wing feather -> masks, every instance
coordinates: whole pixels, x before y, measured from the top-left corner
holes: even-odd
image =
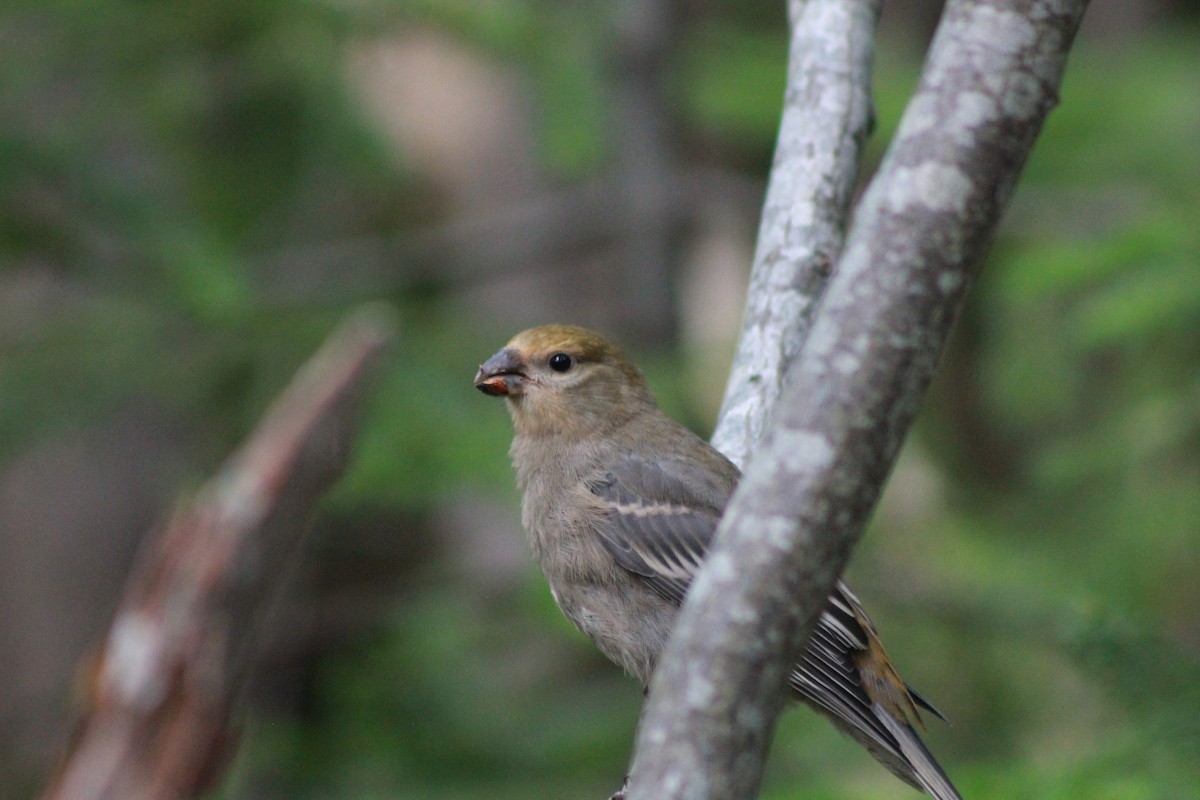
[[[942,798],[958,797],[945,791],[948,783],[909,725],[918,705],[942,716],[921,696],[908,688],[891,668],[868,618],[854,595],[840,580],[831,595],[805,650],[790,676],[790,685],[804,700],[833,717],[840,725],[900,777]],[[728,498],[728,492],[714,492],[712,497],[700,499],[691,487],[706,484],[690,479],[695,468],[683,461],[650,461],[629,457],[587,484],[608,512],[607,524],[598,529],[603,546],[618,565],[643,579],[658,595],[677,604],[682,603],[692,580],[703,561]],[[896,682],[873,680],[865,683],[859,660]]]
[[[603,545],[620,566],[644,579],[658,594],[675,603],[681,603],[691,581],[702,562],[720,517],[725,497],[717,504],[699,502],[693,495],[684,476],[687,465],[680,462],[651,463],[630,457],[588,484],[589,488],[608,510],[608,524],[599,531]]]

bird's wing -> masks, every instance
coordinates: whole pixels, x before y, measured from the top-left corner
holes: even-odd
[[[644,579],[653,590],[672,602],[681,603],[694,576],[704,558],[728,496],[718,490],[707,500],[699,498],[693,486],[708,486],[711,482],[697,479],[695,466],[680,460],[650,461],[629,456],[589,482],[589,488],[608,510],[607,522],[598,531],[604,547],[618,565]]]
[[[940,799],[958,798],[957,794],[911,726],[921,726],[918,707],[944,719],[939,711],[902,681],[894,670],[871,623],[854,594],[839,580],[791,677],[791,686],[808,702],[827,713],[898,776]],[[598,532],[604,547],[618,565],[645,580],[654,591],[672,602],[681,603],[705,556],[729,495],[716,488],[689,462],[671,460],[651,461],[630,457],[588,482],[589,488],[610,513]],[[702,498],[693,487],[709,494]]]

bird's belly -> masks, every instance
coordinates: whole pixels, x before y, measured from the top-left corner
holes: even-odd
[[[633,576],[622,575],[613,585],[596,586],[583,583],[564,585],[558,581],[551,581],[552,594],[565,616],[594,642],[603,654],[647,685],[671,630],[678,608],[654,594],[648,587],[637,585]]]

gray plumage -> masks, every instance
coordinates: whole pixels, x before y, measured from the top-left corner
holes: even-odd
[[[723,511],[740,477],[736,467],[706,442],[659,411],[641,375],[618,349],[596,334],[570,326],[547,326],[523,332],[480,368],[475,384],[485,393],[506,396],[515,431],[511,454],[522,496],[522,518],[534,554],[563,613],[611,659],[647,685],[691,581],[704,558]],[[912,728],[920,722],[918,706],[942,717],[928,702],[899,679],[858,599],[839,581],[789,682],[798,698],[833,721],[901,779],[941,800],[962,800]]]

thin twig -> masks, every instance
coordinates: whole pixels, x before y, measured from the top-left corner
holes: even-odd
[[[786,93],[777,144],[761,220],[742,329],[713,440],[714,446],[743,468],[766,428],[769,414],[781,390],[784,375],[808,334],[814,309],[841,249],[861,155],[873,121],[870,80],[875,27],[883,0],[789,0],[791,35]]]

